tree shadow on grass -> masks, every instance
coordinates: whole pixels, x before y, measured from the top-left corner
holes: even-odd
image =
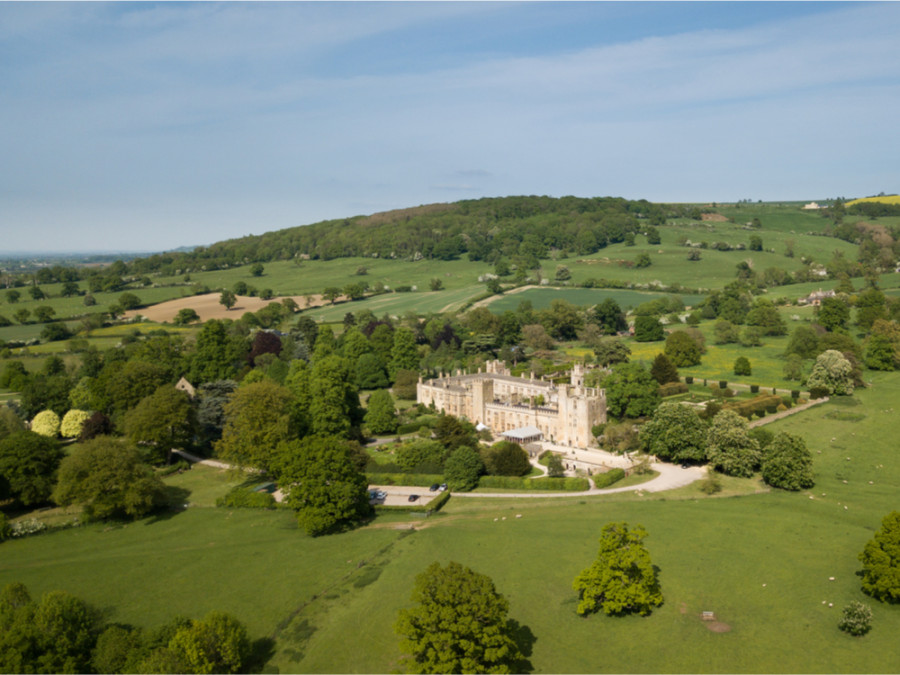
[[[520,673],[529,673],[533,670],[533,666],[529,659],[533,652],[533,647],[537,639],[529,627],[521,624],[514,619],[508,619],[507,623],[507,627],[513,639],[521,651],[523,658],[510,665],[513,672]]]
[[[242,671],[249,673],[259,673],[263,674],[272,673],[278,673],[279,669],[275,666],[267,666],[268,662],[275,656],[275,640],[269,637],[264,637],[253,641],[251,645],[250,653],[243,666]]]
[[[166,485],[163,493],[162,506],[149,517],[143,521],[146,525],[150,525],[168,520],[179,513],[183,512],[187,508],[188,500],[191,494],[189,490],[181,487]]]

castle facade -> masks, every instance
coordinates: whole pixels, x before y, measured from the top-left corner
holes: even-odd
[[[573,368],[569,384],[558,385],[536,378],[513,377],[501,361],[495,360],[486,364],[486,371],[470,374],[443,375],[435,379],[420,380],[417,386],[417,401],[425,405],[433,404],[436,409],[487,427],[495,434],[501,435],[507,432],[528,428],[538,429],[543,439],[559,444],[587,448],[593,443],[592,426],[606,422],[606,403],[604,390],[584,386],[584,365],[576,364]]]

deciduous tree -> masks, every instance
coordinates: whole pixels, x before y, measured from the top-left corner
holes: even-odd
[[[126,413],[124,421],[124,431],[132,442],[148,449],[147,456],[153,463],[159,463],[166,459],[170,450],[174,448],[186,449],[190,446],[197,428],[196,413],[188,394],[170,385],[164,385],[145,398],[134,408]]]
[[[640,525],[629,530],[628,523],[608,523],[601,532],[599,555],[594,563],[579,574],[572,586],[579,594],[578,614],[584,615],[601,610],[608,615],[621,615],[630,613],[649,614],[653,608],[662,605],[663,599],[658,580],[658,571],[651,561],[649,553],[642,543],[649,533]]]
[[[763,453],[762,470],[763,480],[769,485],[782,489],[795,491],[809,488],[814,486],[812,457],[802,437],[780,431],[766,447]]]
[[[612,373],[603,380],[602,385],[606,392],[608,413],[618,418],[626,417],[635,418],[652,414],[659,402],[658,384],[644,367],[637,363],[624,363],[614,366]]]
[[[78,504],[84,507],[85,518],[99,520],[118,517],[140,518],[164,504],[164,485],[151,467],[144,463],[141,454],[132,446],[110,437],[98,437],[79,446],[62,461],[59,470],[59,479],[53,494],[53,500],[63,506]]]
[[[862,574],[862,590],[867,594],[881,601],[892,603],[900,603],[900,511],[894,510],[884,517],[880,528],[866,545],[859,558],[863,565]]]
[[[414,607],[401,610],[394,629],[402,638],[402,649],[408,654],[404,664],[408,673],[500,673],[521,672],[523,655],[514,638],[515,625],[508,617],[508,601],[496,589],[491,579],[455,562],[450,562],[444,567],[435,562],[416,578],[412,599]]]
[[[712,467],[725,474],[742,477],[751,477],[760,463],[760,453],[757,441],[750,437],[747,421],[732,410],[723,410],[714,417],[707,436],[707,456]]]
[[[701,364],[701,349],[693,338],[684,330],[675,330],[666,337],[665,354],[676,367],[689,367]]]
[[[0,442],[0,495],[4,498],[14,497],[27,507],[48,501],[56,479],[56,472],[65,453],[55,440],[40,435],[32,431],[22,430],[11,434]]]
[[[368,409],[365,416],[365,421],[370,431],[376,434],[391,434],[397,431],[398,421],[397,413],[394,401],[389,391],[385,390],[378,390],[371,395],[368,401]]]
[[[706,442],[707,428],[693,408],[674,402],[663,402],[655,411],[651,420],[644,424],[640,430],[641,444],[646,451],[664,460],[680,462],[703,462],[706,458]]]
[[[370,514],[366,476],[356,469],[347,442],[335,437],[311,436],[297,441],[282,443],[278,449],[278,458],[275,469],[279,484],[288,494],[287,504],[296,511],[299,524],[309,535],[316,536],[335,531]]]
[[[278,444],[294,438],[290,423],[291,394],[287,388],[268,379],[238,388],[230,397],[224,408],[225,422],[221,438],[215,445],[216,452],[222,460],[242,467],[253,467],[263,470],[271,468]]]
[[[850,395],[855,390],[852,375],[853,368],[851,363],[845,358],[841,352],[834,350],[827,350],[818,356],[806,384],[810,389],[819,388],[826,390],[829,395]]]
[[[507,476],[522,476],[530,472],[532,468],[527,454],[518,443],[507,441],[500,441],[487,448],[482,448],[481,453],[486,473],[490,475]]]

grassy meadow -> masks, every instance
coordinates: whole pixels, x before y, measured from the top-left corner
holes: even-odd
[[[392,627],[398,610],[408,604],[414,576],[434,561],[456,560],[490,576],[510,601],[510,616],[521,624],[535,672],[891,672],[896,669],[900,608],[871,601],[859,591],[857,555],[887,512],[897,507],[900,472],[891,435],[883,433],[900,407],[900,382],[896,376],[877,374],[871,387],[776,423],[771,427],[803,435],[813,454],[817,486],[800,494],[766,490],[757,479],[734,480],[744,487],[722,493],[743,496],[704,497],[696,485],[662,494],[536,499],[454,498],[431,519],[393,513],[351,532],[312,540],[298,531],[289,512],[216,509],[210,505],[235,482],[227,475],[203,467],[167,480],[192,506],[183,511],[122,526],[92,525],[3,543],[0,583],[23,580],[35,595],[57,587],[69,590],[108,610],[111,620],[154,626],[177,612],[197,617],[214,608],[230,611],[246,622],[254,638],[269,637],[276,641],[267,672],[390,672],[401,655]],[[645,526],[650,534],[646,544],[659,571],[666,603],[647,618],[577,617],[571,580],[595,558],[600,527],[618,519]],[[852,600],[866,601],[875,611],[872,633],[853,639],[836,629],[842,607]],[[732,630],[714,634],[699,617],[710,610]]]
[[[889,511],[900,508],[900,469],[892,432],[900,405],[900,374],[865,372],[869,387],[771,424],[770,429],[802,435],[813,455],[816,486],[798,494],[769,489],[759,479],[724,478],[721,493],[707,497],[696,484],[663,493],[631,492],[598,496],[523,498],[453,497],[438,515],[383,513],[364,526],[339,535],[311,538],[299,531],[290,510],[216,509],[215,500],[243,480],[240,476],[202,466],[167,478],[173,510],[130,524],[91,524],[0,543],[0,585],[23,581],[35,597],[55,588],[70,591],[102,609],[109,621],[155,627],[178,614],[199,618],[214,608],[232,613],[247,625],[253,639],[270,638],[274,647],[264,672],[392,672],[402,657],[393,627],[399,609],[408,605],[414,577],[434,561],[457,561],[490,576],[507,599],[534,672],[859,673],[897,672],[899,661],[900,608],[873,601],[860,593],[857,556]],[[799,270],[802,256],[826,263],[836,249],[855,260],[855,246],[821,235],[830,222],[795,205],[740,204],[719,209],[736,223],[680,220],[660,229],[660,246],[614,244],[592,255],[543,262],[543,276],[552,278],[558,263],[571,269],[573,286],[590,277],[714,289],[735,279],[735,264],[750,258],[758,271],[773,266]],[[414,292],[389,294],[303,311],[318,321],[339,322],[345,314],[367,308],[377,315],[453,311],[485,291],[477,276],[493,270],[485,262],[358,259],[267,263],[263,277],[252,277],[249,266],[152,279],[154,286],[129,290],[148,304],[189,294],[192,285],[231,289],[238,281],[282,295],[304,295],[362,280],[419,287]],[[648,617],[577,617],[573,578],[596,558],[601,527],[622,520],[648,529],[647,547],[658,569],[665,603]],[[713,320],[700,323],[708,350],[699,366],[678,369],[683,376],[791,389],[797,384],[783,379],[783,352],[789,336],[762,338],[763,346],[714,345]],[[573,288],[532,290],[497,297],[488,305],[493,312],[514,309],[525,299],[538,309],[561,297],[581,306],[612,297],[625,309],[662,295],[637,289],[606,290]],[[11,306],[0,293],[0,315],[49,303],[61,318],[104,309],[123,293],[95,294],[98,306],[85,309],[81,298],[58,298],[59,288],[48,284],[49,300],[20,302]],[[841,609],[853,599],[868,603],[875,612],[872,633],[856,639],[837,630]],[[764,252],[703,250],[701,261],[689,262],[682,240],[748,244],[751,234],[763,237]],[[161,326],[144,322],[93,330],[88,341],[104,349],[137,330],[147,334]],[[30,371],[38,370],[47,354],[65,351],[66,341],[16,351]],[[835,284],[834,280],[770,289],[769,297],[796,298]],[[0,327],[0,340],[27,339],[39,335],[41,325]],[[782,307],[789,331],[813,318],[813,308]],[[650,362],[665,344],[629,342],[633,360]],[[734,377],[733,362],[741,354],[751,360],[752,376]],[[730,630],[714,633],[700,616],[710,610]],[[880,278],[887,293],[900,293],[900,274]],[[652,266],[639,270],[624,265],[645,251]],[[75,516],[58,509],[43,515],[57,521]],[[441,278],[445,290],[428,291],[431,278]],[[564,349],[570,356],[585,352],[576,342]],[[761,219],[763,230],[744,229],[753,218]],[[0,389],[0,403],[16,395]],[[794,246],[794,258],[783,255],[789,242]],[[700,296],[681,295],[687,306]]]

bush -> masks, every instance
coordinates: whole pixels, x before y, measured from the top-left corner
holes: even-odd
[[[31,426],[31,430],[40,435],[50,438],[57,438],[60,428],[60,419],[58,415],[51,410],[43,410],[36,415],[33,420]]]
[[[0,542],[4,541],[10,537],[12,532],[12,529],[8,521],[7,517],[4,513],[0,512]]]
[[[722,490],[722,486],[721,477],[719,473],[710,469],[708,472],[707,478],[699,483],[699,487],[701,491],[708,495],[716,494]]]
[[[872,611],[869,606],[859,602],[854,601],[844,607],[841,620],[838,625],[839,629],[854,636],[861,636],[867,633],[871,629]]]
[[[733,371],[736,376],[743,376],[752,374],[750,361],[746,357],[740,356],[734,361]]]
[[[65,438],[76,438],[81,435],[84,424],[91,415],[91,413],[87,411],[75,409],[71,409],[65,415],[62,420],[60,428],[60,434]]]
[[[723,380],[719,380],[718,385],[719,389],[723,389],[723,390],[727,388],[727,381]]]
[[[793,401],[797,401],[800,395],[800,391],[798,390],[791,390],[790,396]]]
[[[759,385],[757,384],[751,384],[750,387],[750,392],[754,394],[758,393],[759,391]]]
[[[596,488],[605,488],[619,481],[625,477],[625,471],[620,468],[614,468],[607,472],[594,476],[594,484]]]
[[[686,376],[685,379],[685,384],[689,385],[693,384],[694,378],[691,376]]]
[[[814,400],[823,398],[828,396],[829,392],[827,388],[828,387],[816,386],[810,388],[810,399]]]
[[[688,387],[686,384],[678,382],[670,382],[659,387],[659,393],[661,397],[665,397],[672,396],[688,392]]]
[[[428,428],[428,424],[417,421],[401,425],[397,429],[396,433],[399,435],[404,435],[418,432],[421,428]]]
[[[273,495],[267,492],[256,492],[240,487],[235,487],[222,497],[218,498],[216,502],[216,507],[237,508],[254,508],[273,509],[277,506]]]

